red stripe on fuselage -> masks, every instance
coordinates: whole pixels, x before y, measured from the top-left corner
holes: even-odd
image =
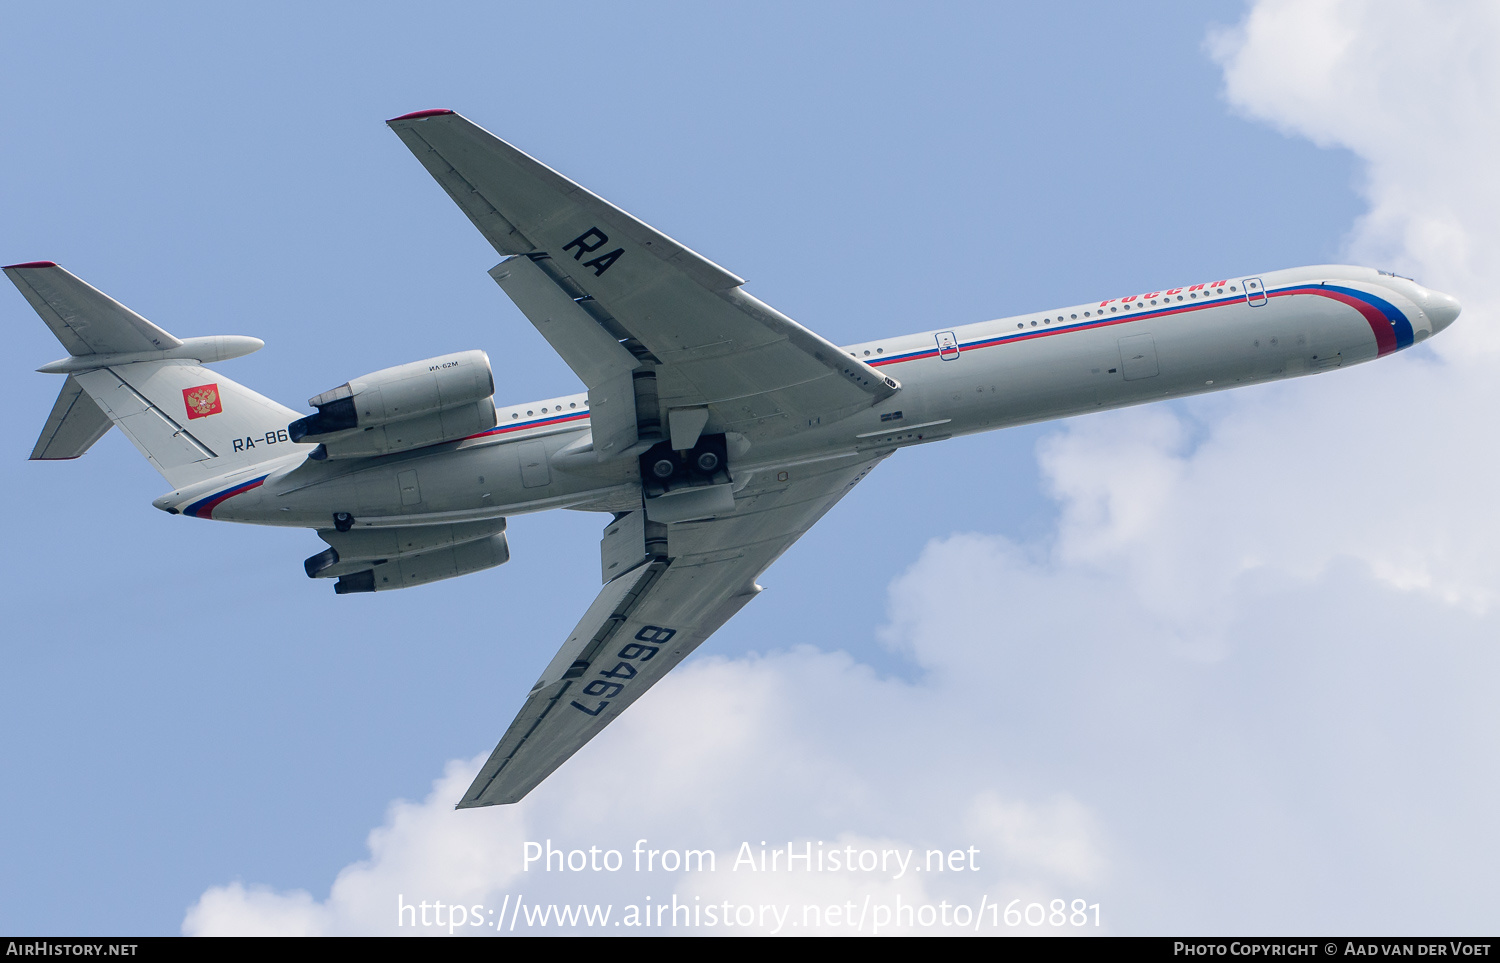
[[[567,415],[548,418],[513,425],[501,426],[468,436],[464,440],[501,434],[535,428],[547,427],[589,417],[589,413],[585,411]]]
[[[1003,335],[959,345],[960,351],[966,351],[1086,330],[1090,330],[1129,322],[1217,308],[1245,302],[1244,296],[1168,306],[1054,328]],[[1390,322],[1377,307],[1341,292],[1330,291],[1320,286],[1309,286],[1267,292],[1270,297],[1304,294],[1325,297],[1338,301],[1358,310],[1368,323],[1377,341],[1378,355],[1382,356],[1397,350],[1397,341]],[[936,348],[922,350],[896,357],[868,361],[872,368],[936,357],[940,354]]]
[[[265,478],[262,477],[244,485],[233,488],[217,496],[202,506],[195,509],[194,516],[201,518],[212,518],[214,510],[222,503],[228,499],[259,487],[264,483]]]
[[[1120,316],[1070,324],[1055,328],[1009,334],[958,345],[962,352],[999,345],[1105,327],[1144,319],[1209,309],[1239,302],[1242,298],[1232,298],[1206,303],[1189,303],[1131,313]],[[878,367],[939,356],[939,351],[935,348],[890,358],[873,360],[867,363],[872,367]]]
[[[1277,297],[1302,294],[1326,297],[1355,308],[1366,320],[1376,339],[1378,356],[1383,356],[1397,350],[1397,339],[1390,320],[1375,306],[1341,292],[1330,291],[1320,286],[1303,287],[1277,290],[1269,293],[1269,297]]]

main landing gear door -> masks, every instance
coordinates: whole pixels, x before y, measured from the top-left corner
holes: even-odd
[[[936,340],[939,356],[942,360],[949,361],[956,360],[960,354],[960,348],[954,333],[950,331],[936,333]]]
[[[1267,303],[1267,295],[1262,280],[1258,278],[1247,278],[1243,281],[1247,303],[1252,306],[1260,306]]]

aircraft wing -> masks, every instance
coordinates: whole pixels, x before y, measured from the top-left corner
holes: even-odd
[[[645,433],[657,425],[664,435],[675,411],[688,412],[673,425],[692,425],[689,433],[735,431],[752,438],[778,436],[843,417],[883,400],[899,389],[898,383],[741,290],[741,279],[451,111],[424,111],[391,120],[389,124],[499,253],[517,256],[491,272],[590,390],[596,449],[600,459],[630,447],[637,421]],[[632,370],[655,374],[658,410],[635,412],[628,390]],[[613,396],[619,416],[611,418],[605,394]],[[707,408],[707,428],[697,413]],[[604,404],[595,410],[596,390]]]
[[[631,512],[607,528],[603,548],[605,576],[609,578],[612,558],[636,564],[608,581],[531,691],[525,703],[457,807],[469,808],[517,802],[578,750],[714,632],[761,590],[755,579],[888,453],[855,455],[799,467],[752,481],[737,495],[735,513],[721,518],[654,526]],[[644,557],[612,550],[611,540],[634,525],[647,527],[636,535],[646,545]]]

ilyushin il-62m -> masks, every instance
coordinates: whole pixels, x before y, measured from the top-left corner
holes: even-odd
[[[1420,342],[1452,324],[1460,309],[1455,299],[1393,274],[1352,266],[1318,266],[1231,277],[1024,315],[838,347],[745,292],[742,280],[449,110],[429,110],[394,118],[390,126],[505,260],[488,272],[581,380],[587,391],[519,404],[497,405],[490,361],[479,349],[415,362],[356,377],[310,399],[311,414],[295,412],[205,367],[259,349],[263,342],[246,336],[175,337],[49,261],[3,269],[70,353],[39,370],[67,376],[31,458],[77,458],[115,424],[173,486],[153,504],[175,516],[314,529],[327,547],[305,561],[306,572],[342,595],[400,589],[489,569],[508,561],[507,516],[564,507],[604,513],[598,596],[555,654],[459,807],[517,802],[758,594],[757,577],[878,463],[900,449],[960,435],[1324,371],[1379,358]]]

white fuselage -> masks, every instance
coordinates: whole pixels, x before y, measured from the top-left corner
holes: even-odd
[[[1317,266],[1221,280],[849,346],[842,350],[900,380],[902,389],[886,401],[834,423],[786,425],[731,452],[730,470],[737,484],[754,472],[794,472],[798,465],[860,452],[872,453],[977,432],[1306,374],[1374,359],[1423,340],[1452,321],[1457,303],[1404,278],[1354,266]],[[641,485],[634,457],[600,463],[588,448],[589,420],[585,393],[499,408],[499,426],[475,437],[374,459],[312,461],[300,445],[281,459],[161,497],[156,506],[201,517],[260,524],[328,528],[334,511],[352,514],[360,526],[397,526],[475,520],[561,507],[624,512],[640,507]]]

